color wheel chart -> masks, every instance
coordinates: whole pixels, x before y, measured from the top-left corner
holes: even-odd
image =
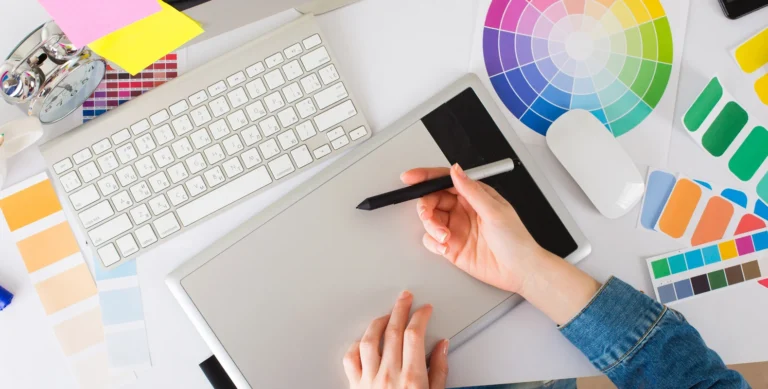
[[[545,135],[552,122],[570,109],[582,109],[590,111],[616,136],[627,133],[648,117],[661,100],[671,76],[673,56],[673,40],[669,21],[659,0],[493,0],[487,14],[483,36],[483,53],[486,69],[497,94],[514,116],[537,133]]]

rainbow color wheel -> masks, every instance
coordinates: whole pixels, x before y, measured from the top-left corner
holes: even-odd
[[[669,21],[659,0],[492,0],[485,23],[483,45],[485,65],[495,90],[508,109],[524,124],[544,136],[552,122],[570,109],[583,109],[592,112],[616,137],[627,133],[649,116],[664,94],[672,72],[673,42]]]

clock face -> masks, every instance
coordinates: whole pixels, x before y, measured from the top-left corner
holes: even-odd
[[[56,85],[45,99],[41,110],[39,116],[42,123],[50,123],[55,122],[68,115],[83,104],[84,101],[92,94],[103,78],[106,70],[104,62],[100,61],[93,61],[88,63],[81,65],[64,76],[65,78]]]

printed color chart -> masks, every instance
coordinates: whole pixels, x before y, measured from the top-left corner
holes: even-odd
[[[756,280],[768,275],[768,256],[760,252],[768,249],[768,229],[757,232],[682,251],[678,251],[648,259],[647,263],[658,301],[666,304],[697,296],[719,289],[733,286],[747,281]],[[765,280],[760,280],[760,284],[767,287]]]
[[[673,40],[669,22],[659,0],[492,0],[485,23],[483,46],[486,69],[496,92],[513,115],[537,133],[545,135],[552,122],[571,109],[590,110],[616,137],[627,133],[649,116],[664,94],[672,72]]]

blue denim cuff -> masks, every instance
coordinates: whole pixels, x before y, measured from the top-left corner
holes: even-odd
[[[611,277],[581,312],[569,322],[560,328],[561,333],[586,356],[595,367],[604,372],[616,365],[633,352],[644,340],[666,311],[665,307],[617,278]]]

